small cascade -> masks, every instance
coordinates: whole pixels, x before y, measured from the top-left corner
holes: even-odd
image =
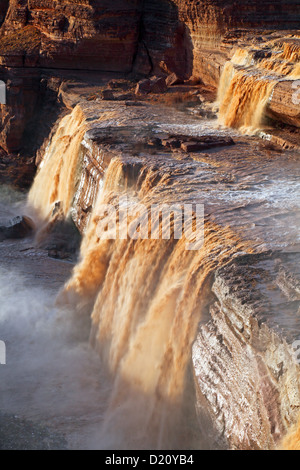
[[[218,101],[220,109],[219,114],[219,122],[225,126],[239,129],[243,133],[252,135],[258,133],[266,124],[266,109],[271,98],[274,88],[280,81],[289,80],[296,80],[300,78],[299,60],[300,54],[300,48],[298,44],[286,42],[282,44],[273,41],[264,45],[264,48],[253,47],[252,49],[237,49],[230,62],[226,62],[220,81],[218,95]]]
[[[262,126],[265,109],[275,86],[276,82],[262,79],[256,75],[246,75],[241,71],[235,73],[226,92],[220,108],[220,122],[227,127],[238,128],[244,133],[251,134],[255,134]]]
[[[39,218],[43,221],[47,219],[52,211],[55,203],[59,202],[63,204],[63,210],[65,217],[69,213],[74,195],[77,178],[80,173],[80,153],[81,145],[86,128],[85,119],[79,105],[71,113],[62,119],[56,132],[52,138],[38,172],[33,185],[29,194],[28,203],[36,212]]]

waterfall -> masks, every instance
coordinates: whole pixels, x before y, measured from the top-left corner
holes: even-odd
[[[224,126],[240,129],[242,133],[254,134],[260,129],[263,122],[264,112],[276,82],[265,77],[253,70],[251,66],[253,61],[251,54],[246,50],[242,49],[236,51],[231,61],[226,64],[221,77],[218,94],[218,99],[220,107],[219,116],[219,122]]]
[[[85,120],[82,111],[78,105],[74,110],[60,121],[58,128],[50,142],[32,187],[29,194],[28,203],[36,212],[38,217],[42,220],[46,220],[53,209],[56,202],[61,202],[63,205],[63,211],[66,217],[70,210],[75,191],[76,179],[80,172],[80,148],[86,128]]]
[[[220,107],[220,122],[226,126],[235,128],[239,128],[243,132],[249,134],[254,134],[261,128],[266,107],[275,85],[275,82],[270,82],[267,80],[263,80],[254,75],[247,76],[242,72],[237,72],[231,81]]]
[[[271,98],[274,89],[279,81],[288,80],[295,80],[300,78],[299,61],[300,52],[299,47],[288,43],[280,44],[273,41],[266,44],[264,49],[260,50],[258,47],[250,49],[237,49],[230,61],[226,63],[221,76],[218,93],[218,101],[220,109],[219,114],[219,123],[228,127],[237,128],[243,133],[252,135],[260,131],[265,125],[265,119],[266,109]]]
[[[71,308],[78,318],[91,317],[90,341],[99,354],[99,367],[107,370],[113,381],[112,391],[100,438],[101,445],[107,448],[189,448],[192,444],[194,411],[193,380],[191,373],[191,350],[201,321],[208,307],[213,271],[230,261],[235,253],[250,251],[246,243],[242,242],[229,228],[222,228],[207,220],[204,225],[205,241],[197,250],[187,251],[187,233],[179,240],[174,238],[175,220],[171,226],[171,239],[164,239],[162,221],[159,222],[159,236],[154,239],[141,237],[117,239],[101,236],[109,222],[110,213],[103,222],[100,214],[102,205],[116,207],[119,223],[121,216],[121,201],[126,198],[128,210],[141,203],[147,209],[161,202],[163,192],[165,203],[174,204],[174,194],[166,195],[168,172],[158,173],[156,160],[151,167],[150,161],[134,158],[111,157],[100,192],[100,180],[92,180],[99,186],[93,190],[98,196],[83,235],[80,258],[71,277],[58,297],[57,304]],[[29,195],[29,202],[49,224],[54,203],[62,201],[65,218],[72,211],[72,207],[80,197],[78,191],[85,192],[88,187],[78,183],[84,173],[84,159],[82,145],[87,127],[82,111],[77,106],[71,114],[63,118],[50,143]],[[125,224],[139,226],[140,215],[133,210]],[[197,425],[197,447],[209,445],[200,437]]]
[[[103,181],[96,176],[92,179],[93,189],[87,181],[85,173],[90,162],[85,162],[84,143],[88,125],[82,107],[78,106],[69,115],[63,118],[51,140],[29,195],[28,203],[47,224],[51,219],[54,205],[61,202],[65,219],[72,212],[75,203],[80,205],[87,192],[92,193],[92,203],[86,225],[75,219],[83,235],[79,260],[74,268],[70,278],[57,298],[57,304],[67,307],[78,317],[90,320],[90,342],[99,354],[99,367],[108,372],[113,385],[99,439],[100,445],[105,448],[131,449],[135,448],[170,449],[207,447],[204,436],[199,437],[199,427],[195,443],[193,425],[195,400],[191,373],[191,353],[199,323],[204,320],[213,297],[211,290],[213,275],[218,268],[229,263],[236,254],[252,252],[251,246],[242,240],[229,227],[222,227],[208,218],[204,219],[204,243],[195,251],[188,251],[186,238],[175,239],[175,215],[171,229],[171,237],[164,240],[162,221],[159,221],[159,238],[142,237],[138,230],[142,215],[133,209],[140,204],[148,210],[163,200],[168,204],[183,204],[186,196],[176,181],[178,175],[172,166],[159,172],[160,162],[157,158],[130,157],[121,155],[100,156],[109,160]],[[219,89],[220,117],[226,125],[253,132],[261,126],[265,108],[276,82],[263,79],[255,73],[249,73],[254,57],[246,50],[240,50],[225,67]],[[119,225],[134,226],[140,237],[103,237],[113,230],[115,216]],[[115,209],[103,216],[103,206]],[[124,209],[131,215],[125,222],[122,216]],[[97,164],[87,171],[91,176]],[[106,151],[104,145],[99,154]],[[122,201],[126,201],[126,207],[122,206]]]
[[[114,385],[102,432],[101,440],[110,448],[187,448],[191,443],[190,417],[186,416],[187,403],[194,403],[192,398],[185,395],[191,392],[193,380],[188,377],[192,345],[210,297],[210,286],[212,274],[218,266],[226,264],[237,251],[249,250],[230,230],[219,227],[209,222],[205,221],[205,243],[198,251],[187,251],[184,238],[180,240],[150,240],[146,239],[104,240],[99,239],[99,208],[104,204],[116,204],[125,193],[129,200],[129,206],[137,199],[147,206],[157,201],[157,195],[165,184],[164,180],[154,183],[157,173],[143,165],[139,174],[143,175],[142,182],[132,183],[131,168],[116,157],[111,163],[107,171],[103,189],[100,193],[82,243],[80,260],[74,270],[73,275],[57,299],[60,304],[71,306],[79,315],[92,314],[91,341],[112,377]]]

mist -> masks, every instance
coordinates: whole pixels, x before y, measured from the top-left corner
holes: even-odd
[[[77,325],[70,311],[54,307],[55,294],[51,288],[33,285],[31,280],[26,278],[16,270],[0,267],[0,339],[6,343],[7,365],[0,368],[0,411],[27,419],[35,423],[54,429],[65,437],[69,448],[86,449],[101,448],[101,442],[96,441],[109,391],[109,381],[101,369],[98,356],[90,347],[86,338],[80,339],[81,321]],[[4,438],[0,432],[0,441]]]

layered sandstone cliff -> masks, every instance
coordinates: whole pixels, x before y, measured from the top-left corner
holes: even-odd
[[[2,63],[9,66],[21,66],[47,67],[69,69],[125,71],[131,71],[132,61],[136,50],[139,32],[138,28],[140,16],[140,0],[110,2],[103,0],[95,2],[83,1],[17,0],[10,2],[10,7],[2,31],[5,35],[1,49]],[[20,35],[26,35],[26,44],[18,39]]]
[[[296,253],[269,253],[241,257],[216,273],[212,289],[215,299],[210,308],[211,320],[200,328],[199,334],[193,348],[193,360],[198,400],[198,411],[200,418],[203,405],[207,411],[207,400],[209,413],[215,425],[217,440],[225,442],[232,449],[264,450],[273,449],[279,445],[282,435],[288,431],[294,421],[294,411],[300,407],[299,372],[292,349],[286,342],[292,343],[297,337],[298,326],[297,311],[300,297],[299,292],[299,273],[297,267],[300,255]]]
[[[120,85],[120,90],[113,84],[107,89],[110,77],[102,73],[142,75],[175,73],[180,81],[191,79],[217,87],[224,64],[245,47],[245,57],[253,59],[255,72],[268,64],[263,60],[273,58],[272,49],[277,39],[283,38],[275,52],[284,55],[287,42],[291,43],[290,56],[283,57],[289,67],[298,61],[298,33],[300,6],[298,1],[271,1],[185,0],[118,0],[114,2],[103,0],[13,0],[1,3],[0,14],[0,77],[7,85],[7,105],[0,108],[0,146],[8,153],[31,155],[40,147],[38,163],[45,158],[31,195],[31,201],[45,218],[54,213],[53,226],[58,210],[63,217],[69,213],[80,232],[84,233],[92,216],[108,168],[113,166],[109,189],[115,192],[122,184],[147,201],[185,202],[189,201],[205,203],[208,244],[200,264],[192,264],[177,326],[186,321],[185,308],[188,304],[192,325],[176,351],[178,358],[189,355],[194,331],[198,331],[193,353],[193,365],[199,422],[203,424],[203,411],[214,425],[212,432],[220,447],[273,449],[297,417],[300,408],[299,371],[291,345],[298,330],[299,296],[296,245],[298,238],[296,198],[299,168],[294,153],[291,158],[255,140],[250,143],[238,134],[228,138],[199,120],[132,96],[133,92]],[[292,100],[292,80],[285,80],[279,74],[268,104],[268,115],[288,124],[299,127],[299,105]],[[81,90],[74,80],[79,70],[97,73],[86,75]],[[152,263],[148,263],[144,281],[146,286],[158,257],[155,250]],[[53,126],[63,105],[71,114]],[[184,253],[183,271],[174,284],[176,289],[185,278],[186,258]],[[157,252],[162,262],[175,247],[170,244],[169,249]],[[155,396],[168,389],[163,376]],[[140,267],[146,258],[142,249],[142,256],[131,264]],[[89,290],[92,284],[84,271],[82,281]],[[104,274],[107,269],[109,250],[104,250]],[[174,344],[184,331],[175,327]],[[197,324],[206,314],[211,319],[197,328]],[[232,63],[232,72],[248,66]],[[99,273],[95,273],[95,287],[100,287]],[[129,272],[133,279],[141,279],[138,274]],[[104,301],[110,302],[108,287]],[[292,254],[277,252],[283,247]],[[109,307],[113,310],[116,303],[113,298]],[[146,381],[148,377],[147,368],[143,365]],[[94,330],[99,327],[94,315]],[[275,59],[271,72],[278,66]],[[129,252],[134,254],[133,243]],[[140,304],[135,302],[136,313]]]
[[[9,153],[24,152],[29,123],[39,114],[40,98],[40,80],[46,69],[49,75],[66,75],[66,69],[75,76],[78,70],[121,73],[148,74],[169,74],[174,72],[183,80],[191,78],[217,87],[225,62],[230,60],[236,49],[252,43],[254,39],[264,49],[264,40],[277,38],[275,31],[281,31],[278,36],[286,36],[287,29],[291,36],[298,36],[293,30],[299,26],[300,14],[299,2],[290,0],[283,5],[281,1],[262,2],[208,1],[135,0],[110,2],[105,0],[94,1],[13,0],[1,2],[0,23],[5,19],[0,32],[0,79],[6,80],[8,91],[8,102],[6,108],[1,110],[2,127],[0,140],[2,148]],[[280,84],[276,89],[270,109],[273,118],[295,125],[299,125],[298,109],[291,109],[291,87],[287,84]]]
[[[215,69],[222,64],[228,53],[225,49],[232,47],[240,37],[244,37],[252,30],[296,30],[299,26],[300,5],[296,0],[287,2],[283,5],[281,1],[255,2],[224,0],[213,1],[149,0],[144,1],[138,0],[109,2],[105,0],[91,1],[11,0],[5,23],[1,29],[6,39],[1,48],[2,62],[22,66],[24,60],[29,65],[44,67],[120,71],[130,72],[138,52],[145,54],[145,50],[137,45],[146,47],[149,59],[155,67],[162,66],[181,73],[199,75],[203,74],[203,63],[207,68],[210,62],[212,78],[218,73]],[[17,37],[27,26],[26,41],[21,44]],[[2,7],[2,19],[6,10],[5,1]],[[217,63],[211,62],[218,57]]]

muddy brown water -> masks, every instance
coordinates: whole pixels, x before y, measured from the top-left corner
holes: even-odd
[[[55,305],[56,296],[70,277],[73,267],[70,263],[50,259],[46,253],[36,248],[33,238],[20,241],[6,241],[0,244],[0,295],[1,299],[0,318],[0,339],[7,344],[7,365],[0,368],[0,385],[1,389],[0,408],[1,444],[2,448],[36,447],[97,448],[126,445],[129,449],[136,441],[129,434],[124,438],[128,423],[125,418],[125,430],[116,429],[118,405],[124,391],[117,373],[117,380],[113,383],[95,351],[90,347],[87,332],[90,326],[89,316],[81,318],[80,309]],[[231,238],[226,231],[226,227],[259,251],[270,249],[299,250],[299,211],[300,171],[297,153],[270,150],[264,143],[256,138],[249,138],[228,132],[235,136],[236,146],[191,155],[187,161],[175,155],[138,155],[150,177],[156,162],[160,162],[160,171],[169,175],[165,183],[143,189],[145,201],[197,201],[205,204],[207,216],[212,217],[216,226],[223,227],[225,231],[209,237],[215,245],[215,255],[222,258]],[[18,214],[22,211],[23,197],[2,186],[0,218]],[[160,131],[171,133],[198,133],[196,121],[176,122],[176,114],[169,123],[164,111]],[[137,275],[144,261],[143,245],[126,268],[125,273]],[[120,271],[115,279],[114,294],[117,302],[125,296],[126,283]],[[107,297],[99,296],[95,319],[101,312],[100,305],[106,305],[107,311],[114,311],[112,299],[106,284]],[[105,444],[100,430],[106,417],[110,409],[108,432],[118,436]],[[124,373],[136,380],[131,365],[134,348],[125,361]],[[184,278],[183,274],[174,280],[178,290]],[[136,428],[141,417],[139,408],[139,419],[132,419],[132,429]],[[160,391],[167,391],[168,387],[159,380]],[[189,301],[189,287],[187,279],[185,300]],[[136,343],[132,335],[133,347],[142,347],[144,342]],[[162,119],[159,110],[153,119]],[[111,337],[119,343],[119,334]],[[151,380],[147,374],[143,374],[147,383]],[[178,383],[173,375],[169,383]],[[30,425],[34,430],[29,440]],[[166,290],[171,287],[165,278]],[[154,309],[150,314],[157,320]],[[78,298],[76,308],[82,300]],[[119,257],[116,249],[115,260]],[[169,271],[174,272],[172,264]]]

